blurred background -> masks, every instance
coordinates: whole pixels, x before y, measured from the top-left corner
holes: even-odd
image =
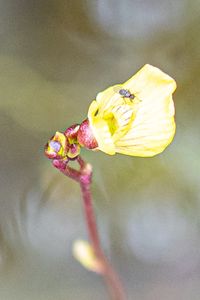
[[[171,146],[162,154],[153,158],[137,158],[118,155],[111,157],[105,154],[83,150],[82,156],[94,166],[93,191],[94,201],[103,247],[122,279],[129,299],[146,300],[191,300],[199,299],[200,289],[200,194],[199,180],[200,162],[199,155],[200,141],[199,137],[200,57],[200,0],[147,0],[87,0],[83,1],[57,0],[1,0],[0,5],[0,122],[1,134],[0,157],[0,205],[0,300],[46,300],[109,299],[101,277],[87,271],[73,259],[71,252],[72,242],[78,238],[88,239],[83,214],[79,186],[58,172],[43,155],[43,146],[56,130],[62,131],[73,123],[80,122],[86,117],[89,104],[99,92],[111,85],[125,81],[146,63],[155,65],[176,79],[178,87],[174,97],[176,108],[177,134]]]

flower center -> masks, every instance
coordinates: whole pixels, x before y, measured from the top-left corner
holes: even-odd
[[[104,116],[103,118],[106,122],[108,126],[109,130],[112,136],[115,133],[118,127],[118,124],[116,119],[113,113],[111,112],[105,115]]]

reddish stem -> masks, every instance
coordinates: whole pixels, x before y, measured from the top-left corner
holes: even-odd
[[[92,196],[90,187],[91,185],[92,172],[92,168],[90,164],[85,163],[83,159],[79,156],[77,160],[80,166],[80,172],[68,166],[67,165],[65,169],[59,168],[62,173],[76,181],[79,182],[81,188],[83,199],[83,205],[85,213],[86,220],[88,232],[95,254],[102,266],[104,279],[108,287],[112,300],[125,300],[125,297],[122,285],[116,273],[112,267],[109,263],[102,250],[98,233],[95,215],[92,203]]]

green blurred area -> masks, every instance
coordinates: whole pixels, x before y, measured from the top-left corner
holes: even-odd
[[[178,88],[174,96],[176,111],[177,133],[173,142],[164,153],[153,158],[137,158],[118,155],[112,157],[105,154],[83,150],[83,157],[92,164],[94,169],[93,190],[95,206],[103,247],[121,276],[130,299],[194,300],[199,299],[200,287],[200,196],[199,179],[200,161],[199,157],[200,63],[200,4],[198,0],[188,1],[129,0],[41,1],[19,1],[9,0],[0,2],[0,123],[1,127],[0,168],[1,175],[0,248],[0,300],[29,299],[46,300],[107,299],[107,293],[100,278],[86,271],[72,258],[71,249],[73,241],[78,238],[87,238],[82,209],[79,187],[54,169],[43,155],[43,148],[50,136],[74,123],[81,122],[87,115],[88,106],[100,91],[111,85],[125,81],[147,62],[162,69],[176,79]]]

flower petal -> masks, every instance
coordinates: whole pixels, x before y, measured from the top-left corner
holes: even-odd
[[[158,69],[149,65],[146,65],[134,76],[123,85],[127,88],[141,100],[135,118],[129,131],[125,135],[115,142],[115,146],[116,152],[129,155],[140,156],[153,156],[163,151],[172,140],[175,133],[174,110],[174,106],[172,98],[172,94],[176,87],[175,81],[165,73]]]
[[[133,76],[127,81],[123,84],[123,88],[128,89],[135,95],[140,99],[144,99],[149,100],[149,98],[153,100],[158,99],[161,95],[163,96],[168,95],[173,93],[176,88],[176,83],[173,78],[172,78],[168,75],[162,71],[160,69],[148,64],[146,64]]]
[[[97,115],[96,117],[96,114],[99,109],[99,106],[97,102],[95,101],[93,101],[90,106],[89,108],[88,117],[93,134],[97,141],[98,145],[98,149],[108,154],[113,155],[115,154],[115,149],[110,130],[109,129],[107,122],[101,117]]]
[[[105,112],[106,110],[110,110],[111,107],[114,106],[118,105],[123,104],[123,99],[119,93],[117,92],[121,89],[119,88],[123,85],[114,85],[101,92],[97,94],[96,100],[99,106],[99,112],[100,114]]]

